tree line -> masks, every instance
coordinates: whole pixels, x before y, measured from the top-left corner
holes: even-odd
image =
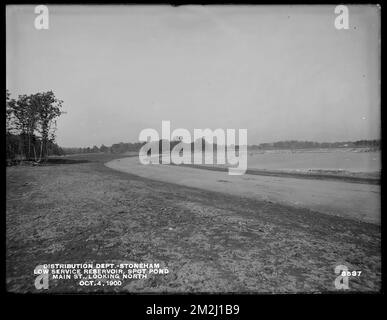
[[[107,153],[120,154],[128,152],[138,152],[146,142],[126,143],[121,142],[107,146],[103,144],[99,147],[96,146],[83,148],[62,148],[55,144],[57,119],[65,113],[62,109],[63,101],[55,97],[52,91],[38,93],[27,95],[19,95],[17,99],[11,99],[11,93],[6,89],[6,153],[7,161],[21,161],[25,160],[39,163],[46,160],[49,155],[59,155],[85,153]],[[318,142],[306,141],[291,140],[287,141],[280,141],[272,143],[262,143],[258,145],[249,145],[248,150],[296,149],[327,148],[352,148],[363,147],[379,149],[381,145],[380,140],[364,140],[340,142]],[[169,141],[171,150],[180,140]],[[161,150],[161,141],[160,139],[159,144]],[[213,148],[217,149],[216,143]]]
[[[56,98],[52,91],[44,92],[40,92],[28,95],[24,94],[18,96],[17,99],[12,99],[9,90],[6,90],[6,156],[7,162],[22,161],[33,161],[37,163],[44,162],[49,155],[59,155],[63,154],[63,150],[55,143],[57,119],[63,114],[62,107],[63,101]]]
[[[103,144],[98,148],[95,144],[93,147],[67,148],[61,148],[65,154],[73,154],[96,153],[105,153],[120,154],[128,152],[140,152],[141,147],[145,145],[145,142],[127,143],[120,142],[120,143],[113,144],[110,146],[106,146]],[[170,146],[170,150],[172,150],[174,146],[181,142],[177,137],[176,139],[171,141],[167,140],[161,140],[152,142],[159,145],[159,152],[161,152],[163,143],[168,143],[169,141]],[[204,139],[202,139],[202,147],[203,151],[206,143]],[[194,141],[191,144],[191,149],[193,152],[194,145]],[[214,148],[216,151],[216,145],[214,142]]]
[[[295,140],[285,141],[280,141],[272,143],[263,143],[258,145],[254,145],[248,146],[248,149],[255,150],[263,150],[286,149],[300,149],[323,148],[372,148],[379,149],[381,145],[379,140],[361,140],[355,141],[333,142],[322,142],[322,143],[310,141],[299,141]]]
[[[380,140],[361,140],[355,141],[333,142],[322,142],[322,143],[310,141],[305,141],[291,140],[289,141],[280,141],[272,143],[262,143],[258,145],[249,145],[247,150],[266,150],[289,149],[293,149],[334,148],[367,148],[380,149]],[[121,142],[108,146],[102,145],[99,147],[96,146],[83,148],[62,148],[65,154],[92,153],[107,153],[120,154],[128,152],[138,152],[145,143],[125,143]],[[181,141],[170,141],[170,148],[172,151],[172,148]],[[218,149],[216,143],[214,143],[214,150]],[[159,143],[161,151],[161,148],[162,139],[157,143]],[[238,145],[234,147],[238,150]],[[193,146],[193,142],[190,144]],[[204,148],[204,142],[203,144],[203,150]]]
[[[106,146],[103,144],[99,147],[98,148],[95,144],[93,147],[71,147],[73,148],[63,147],[62,149],[65,154],[73,154],[96,153],[108,153],[119,154],[127,152],[138,152],[140,149],[144,144],[145,143],[127,143],[119,142],[121,143],[117,143],[110,146]]]

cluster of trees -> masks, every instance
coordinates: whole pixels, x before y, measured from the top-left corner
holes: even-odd
[[[252,145],[248,146],[248,150],[264,150],[287,149],[330,148],[355,148],[359,147],[380,148],[380,140],[365,140],[342,142],[335,142],[331,143],[325,142],[321,143],[308,141],[301,141],[291,140],[289,141],[282,141],[271,143],[264,143],[257,145]],[[140,143],[141,142],[133,143],[125,143],[121,142],[110,146],[101,145],[100,147],[95,146],[83,148],[62,148],[61,150],[66,154],[100,153],[106,153],[121,154],[129,152],[138,152],[145,143],[146,142]],[[170,143],[170,149],[171,151],[176,144],[180,143],[179,138],[172,141],[165,140],[164,143]],[[159,145],[159,149],[161,153],[163,140],[153,142]],[[191,142],[191,151],[194,151],[194,145],[201,141]],[[204,152],[206,142],[203,138],[202,143],[202,149]],[[214,151],[218,150],[215,142],[213,145]],[[240,146],[236,145],[234,149],[238,150]]]
[[[125,143],[121,142],[110,146],[106,146],[102,144],[100,147],[95,146],[91,147],[79,148],[61,148],[65,154],[74,154],[95,153],[105,153],[122,154],[128,152],[139,152],[141,148],[146,142],[129,143]],[[172,150],[174,146],[181,142],[177,139],[172,141],[167,140],[163,140],[155,141],[154,143],[159,145],[159,149],[161,153],[163,143],[168,143],[169,141],[170,146],[170,150]],[[202,148],[204,151],[205,144],[209,144],[203,139],[202,144]],[[194,151],[194,141],[191,144],[191,150]],[[214,144],[214,151],[218,147]]]
[[[308,141],[303,141],[291,140],[289,141],[282,141],[271,143],[264,143],[257,145],[253,145],[249,146],[249,149],[254,150],[259,150],[282,149],[299,149],[322,148],[354,148],[361,147],[376,148],[380,148],[380,140],[361,140],[357,141],[335,142],[330,143],[328,142],[321,142],[323,143]]]
[[[62,148],[66,155],[67,154],[72,154],[95,153],[111,153],[118,154],[135,151],[138,152],[140,149],[144,144],[144,143],[137,142],[139,143],[125,143],[121,142],[121,143],[114,144],[111,146],[106,146],[102,144],[100,147],[95,146],[91,147],[79,148]]]
[[[128,152],[139,152],[141,148],[146,142],[129,143],[125,143],[121,142],[106,147],[103,143],[100,147],[95,146],[91,147],[69,148],[61,148],[65,154],[73,154],[94,153],[103,153],[122,154]],[[170,141],[170,148],[172,149],[175,144],[180,143],[177,141]],[[154,143],[159,143],[160,149],[161,151],[162,140]]]
[[[52,91],[45,92],[28,95],[19,95],[17,99],[11,99],[11,93],[6,89],[6,155],[7,161],[24,160],[39,162],[45,161],[49,155],[54,154],[59,155],[63,154],[63,150],[55,143],[55,135],[57,119],[63,113],[62,108],[63,101],[57,99]]]
[[[91,147],[93,148],[89,147],[83,148],[79,147],[79,148],[74,147],[70,148],[66,147],[62,147],[64,154],[77,154],[92,153],[96,153],[101,152],[100,148],[99,148],[96,146]],[[102,145],[101,148],[102,150]],[[104,150],[103,152],[105,152]]]

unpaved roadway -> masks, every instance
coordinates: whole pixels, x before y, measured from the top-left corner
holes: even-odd
[[[226,172],[214,171],[180,166],[151,164],[142,166],[137,157],[131,157],[111,161],[105,164],[109,168],[137,175],[149,179],[173,183],[196,188],[262,200],[310,209],[319,212],[353,219],[376,224],[380,224],[380,185],[353,183],[341,181],[320,180],[252,175],[231,176]]]

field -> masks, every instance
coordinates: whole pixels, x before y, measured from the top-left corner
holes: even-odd
[[[141,280],[127,280],[121,287],[85,288],[68,281],[50,281],[50,292],[83,292],[102,291],[129,292],[249,292],[267,293],[292,292],[336,292],[334,281],[337,276],[334,272],[335,265],[344,264],[351,270],[362,270],[362,276],[349,279],[350,291],[378,292],[381,287],[381,231],[379,225],[323,214],[306,209],[290,207],[271,201],[264,201],[147,179],[107,168],[104,163],[123,156],[104,155],[93,155],[65,157],[44,166],[17,166],[7,168],[7,193],[6,280],[7,290],[11,292],[35,292],[33,270],[37,265],[47,263],[120,262],[156,262],[168,266],[170,273],[164,276],[151,277]]]

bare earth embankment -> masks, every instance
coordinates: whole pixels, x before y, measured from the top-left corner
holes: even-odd
[[[254,172],[241,175],[230,175],[225,171],[203,166],[197,166],[193,168],[191,166],[161,165],[156,164],[148,165],[141,164],[137,157],[130,157],[111,161],[105,164],[110,168],[138,175],[145,178],[199,188],[257,200],[270,201],[300,208],[306,208],[323,213],[330,214],[372,223],[380,223],[380,185],[373,183],[356,183],[349,181],[344,177],[336,176],[336,180],[326,179],[322,176],[318,179],[305,178],[303,174],[283,175],[279,172],[275,175],[261,175]]]
[[[381,284],[380,225],[323,214],[306,209],[276,203],[147,179],[107,168],[104,164],[115,157],[107,155],[91,155],[65,158],[77,160],[66,164],[59,163],[37,167],[21,166],[7,168],[7,225],[6,254],[7,290],[13,292],[35,292],[33,271],[36,266],[43,263],[124,262],[155,262],[169,266],[170,273],[165,276],[156,276],[141,280],[126,280],[121,287],[85,288],[68,281],[51,280],[49,292],[99,291],[142,292],[336,292],[334,267],[342,263],[352,270],[362,270],[362,276],[349,280],[350,291],[379,291]]]

